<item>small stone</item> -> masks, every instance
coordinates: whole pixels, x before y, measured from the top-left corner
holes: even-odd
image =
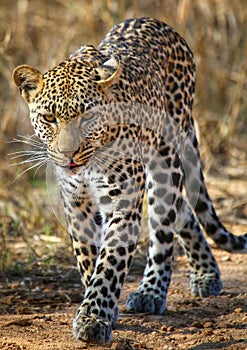
[[[167,330],[167,326],[166,325],[162,325],[160,328],[160,332],[166,332]]]
[[[243,308],[239,307],[240,308],[237,308],[233,311],[238,314],[239,314],[243,312]]]
[[[213,322],[209,321],[207,323],[206,321],[203,325],[204,328],[212,328],[214,326]]]
[[[222,262],[227,261],[231,261],[231,257],[228,255],[226,255],[222,257],[221,260]]]

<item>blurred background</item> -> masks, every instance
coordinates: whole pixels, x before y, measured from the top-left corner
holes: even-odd
[[[23,266],[32,266],[34,262],[51,264],[54,258],[54,243],[57,250],[69,245],[69,240],[53,214],[46,196],[45,170],[37,173],[35,177],[32,170],[15,179],[23,170],[23,166],[11,166],[10,153],[23,149],[23,145],[8,142],[18,135],[33,135],[28,116],[28,110],[12,80],[12,72],[15,66],[22,64],[32,65],[44,72],[69,56],[75,49],[84,44],[98,44],[102,36],[116,23],[130,17],[151,16],[166,22],[184,36],[195,55],[197,70],[197,82],[194,115],[199,127],[201,150],[204,167],[209,183],[214,189],[213,196],[218,207],[222,209],[223,219],[230,221],[230,225],[246,223],[246,184],[244,176],[246,172],[247,96],[246,92],[247,84],[247,4],[246,0],[85,0],[0,0],[0,151],[1,155],[0,170],[0,270],[21,270]]]

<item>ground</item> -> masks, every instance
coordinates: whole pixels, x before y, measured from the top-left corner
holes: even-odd
[[[139,249],[134,263],[125,284],[120,303],[120,314],[116,330],[113,331],[113,341],[109,344],[100,347],[83,343],[75,340],[72,334],[72,321],[77,308],[82,298],[82,291],[79,277],[72,255],[71,249],[68,244],[68,259],[63,247],[58,246],[59,238],[51,235],[40,235],[38,240],[36,232],[32,248],[36,255],[36,259],[30,259],[24,268],[20,263],[15,265],[15,269],[5,268],[5,272],[0,274],[0,350],[64,350],[85,349],[100,350],[104,349],[125,350],[141,349],[150,350],[176,349],[205,350],[221,349],[242,350],[247,349],[247,272],[246,255],[228,253],[220,250],[213,246],[213,251],[220,267],[224,286],[220,296],[207,298],[192,297],[189,291],[189,268],[187,260],[177,246],[176,250],[172,280],[167,300],[167,310],[164,315],[158,316],[143,314],[131,314],[126,312],[125,303],[128,294],[136,288],[140,280],[145,261],[145,242]],[[236,176],[230,173],[231,180],[224,178],[208,178],[210,191],[213,195],[218,212],[228,228],[237,234],[246,232],[246,181],[243,176]],[[9,244],[15,247],[16,256],[12,256],[12,260],[20,260],[30,238],[25,238],[11,234],[5,243],[7,251]],[[41,245],[51,248],[44,255],[38,254]],[[14,206],[19,206],[17,201]]]
[[[213,249],[222,273],[224,289],[219,297],[204,298],[192,297],[189,292],[188,285],[188,265],[185,256],[176,258],[172,282],[170,288],[167,303],[167,310],[163,316],[157,316],[142,314],[127,314],[125,307],[126,296],[137,287],[139,277],[137,274],[139,269],[136,263],[125,285],[120,302],[120,315],[117,327],[113,332],[113,342],[102,347],[85,344],[75,340],[72,335],[71,328],[72,320],[79,302],[81,293],[77,278],[77,272],[58,268],[58,271],[49,272],[44,276],[31,272],[28,278],[24,278],[20,281],[12,279],[1,286],[3,295],[1,309],[5,309],[5,313],[0,316],[0,349],[7,350],[41,350],[108,349],[122,350],[141,349],[159,350],[168,349],[189,349],[193,350],[214,349],[247,349],[246,331],[247,327],[247,302],[246,283],[247,269],[245,256],[237,254],[232,255]]]

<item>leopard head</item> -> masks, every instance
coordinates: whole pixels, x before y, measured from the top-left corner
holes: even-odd
[[[107,57],[99,51],[91,46],[84,46],[69,58],[44,74],[31,66],[23,65],[16,68],[13,73],[13,77],[15,84],[19,87],[21,94],[29,106],[30,118],[36,134],[47,146],[48,157],[56,164],[62,166],[77,166],[85,164],[95,151],[98,148],[102,145],[106,128],[106,119],[102,117],[102,113],[97,112],[97,107],[107,105],[114,97],[112,91],[112,86],[118,77],[120,70],[120,65],[118,61],[115,57]]]

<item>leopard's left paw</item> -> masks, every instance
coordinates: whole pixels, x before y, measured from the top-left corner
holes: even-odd
[[[112,338],[112,324],[106,321],[99,319],[97,319],[91,316],[86,315],[79,313],[73,321],[73,333],[76,339],[87,342],[91,343],[102,344],[109,343]]]

